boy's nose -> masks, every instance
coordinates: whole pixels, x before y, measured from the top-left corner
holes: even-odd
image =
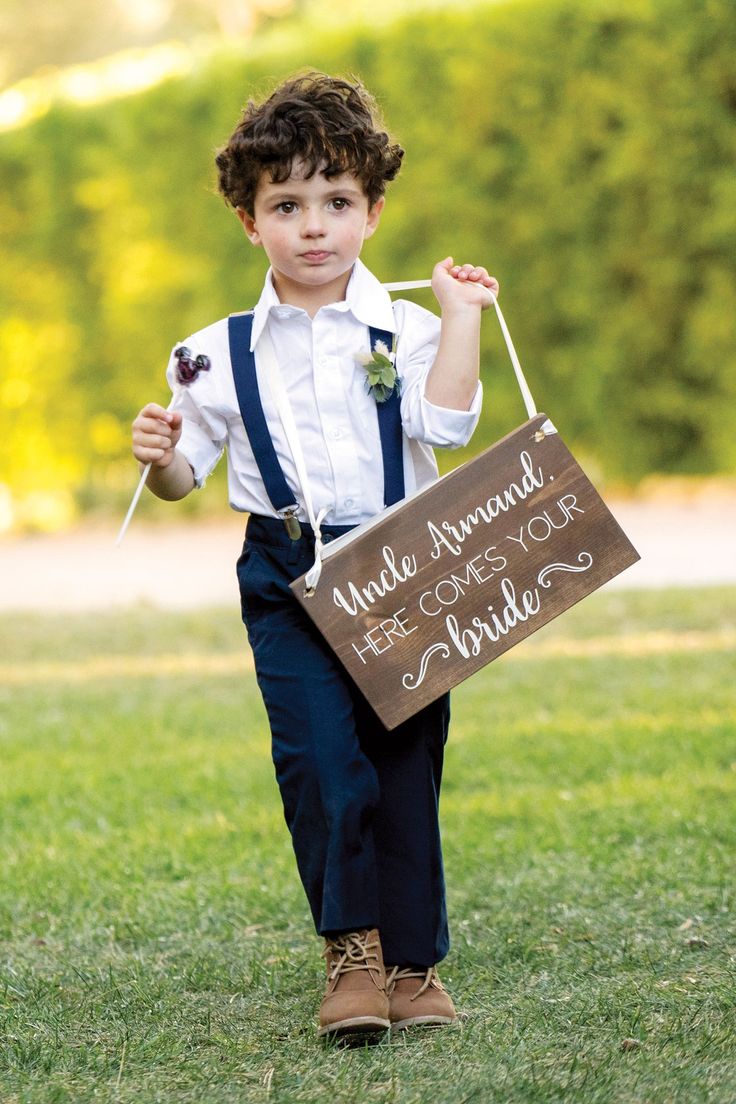
[[[302,225],[302,234],[306,237],[311,237],[322,236],[324,232],[324,223],[321,212],[317,210],[305,209]]]

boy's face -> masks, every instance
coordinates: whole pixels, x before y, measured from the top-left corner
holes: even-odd
[[[262,177],[256,193],[253,217],[240,208],[237,213],[251,242],[264,248],[272,267],[275,289],[281,301],[310,310],[343,299],[354,263],[360,253],[363,243],[376,229],[384,203],[383,197],[370,209],[360,181],[350,172],[328,179],[320,172],[307,179],[296,163],[289,178],[282,183],[273,183],[266,172]]]

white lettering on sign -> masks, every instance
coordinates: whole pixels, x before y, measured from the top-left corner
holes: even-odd
[[[491,616],[487,620],[476,616],[471,619],[472,628],[460,629],[456,618],[452,615],[448,615],[446,622],[451,640],[463,658],[468,659],[471,655],[477,656],[480,652],[484,637],[495,643],[520,622],[525,622],[540,612],[541,604],[538,588],[523,591],[518,601],[512,581],[505,577],[501,583],[501,592],[506,604],[497,612],[491,604],[487,608]]]
[[[584,514],[584,510],[578,506],[576,496],[572,494],[567,494],[558,499],[555,507],[545,510],[540,514],[533,517],[520,528],[518,537],[508,534],[507,539],[520,545],[525,553],[529,551],[529,540],[540,543],[547,540],[554,530],[564,529],[570,522],[575,520],[573,514]]]
[[[544,486],[544,479],[541,467],[534,470],[529,452],[523,450],[518,457],[523,471],[519,482],[513,481],[502,491],[490,497],[473,511],[453,524],[448,521],[442,521],[438,527],[432,520],[426,523],[433,540],[432,559],[438,559],[444,549],[456,556],[460,555],[463,543],[481,523],[490,524],[497,517],[519,503]]]
[[[517,597],[515,587],[509,578],[505,577],[501,580],[500,589],[504,604],[497,608],[492,605],[486,606],[490,616],[486,618],[476,616],[471,619],[470,626],[461,627],[453,614],[446,614],[445,625],[450,643],[464,660],[479,655],[486,641],[496,642],[520,623],[524,623],[539,614],[543,606],[539,588],[547,589],[551,586],[550,577],[555,572],[580,573],[588,570],[593,564],[592,554],[584,551],[578,555],[578,566],[561,562],[549,564],[538,572],[536,586],[525,590]],[[417,675],[407,672],[401,680],[405,690],[416,690],[424,681],[431,656],[438,655],[447,660],[453,651],[445,641],[437,641],[430,645],[422,654]]]
[[[380,571],[377,580],[370,580],[365,586],[358,588],[351,580],[346,584],[351,599],[346,598],[336,586],[333,590],[333,599],[336,605],[341,606],[350,616],[357,616],[359,608],[365,611],[388,592],[395,590],[397,586],[416,574],[417,568],[416,557],[412,554],[403,557],[397,566],[395,555],[390,546],[383,546],[382,554],[386,567]]]
[[[376,626],[363,635],[364,645],[359,645],[353,642],[352,646],[362,663],[366,664],[365,653],[379,655],[393,645],[397,639],[403,639],[418,629],[416,625],[409,627],[407,618],[400,616],[406,612],[406,607],[402,607],[394,613],[392,617],[383,620]]]
[[[503,570],[507,562],[505,557],[492,555],[496,550],[496,546],[492,546],[483,553],[480,553],[447,577],[436,583],[432,589],[424,592],[419,599],[420,610],[426,615],[432,617],[441,614],[444,607],[452,605],[470,589],[472,580],[475,585],[484,583],[493,577],[494,573]]]

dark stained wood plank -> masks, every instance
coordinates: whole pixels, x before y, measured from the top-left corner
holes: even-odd
[[[324,560],[321,579],[313,597],[305,597],[303,577],[292,585],[295,594],[387,727],[391,729],[639,560],[638,554],[556,431],[543,432],[548,416],[539,414],[478,456],[400,506]]]

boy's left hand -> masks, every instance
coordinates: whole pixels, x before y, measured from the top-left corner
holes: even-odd
[[[447,257],[435,266],[432,277],[432,288],[442,310],[466,306],[475,306],[485,310],[492,305],[492,292],[496,297],[499,292],[499,283],[494,277],[490,276],[484,267],[469,264],[455,265],[452,257]]]

